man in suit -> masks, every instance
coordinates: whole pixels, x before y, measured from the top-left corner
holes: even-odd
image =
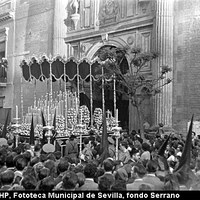
[[[113,139],[111,138],[113,137],[108,137],[109,147],[108,148],[109,152],[109,156],[114,159],[115,159],[116,148],[115,147],[114,143],[115,143]]]
[[[147,163],[146,167],[147,171],[147,173],[144,177],[143,180],[146,184],[147,183],[154,185],[155,190],[163,190],[164,188],[164,183],[161,181],[160,180],[156,175],[156,172],[158,168],[158,166],[157,162],[153,160],[149,160]]]
[[[87,163],[84,169],[85,180],[84,184],[80,187],[77,189],[80,191],[93,191],[98,190],[98,184],[94,182],[94,178],[97,171],[97,166],[93,163]]]
[[[108,159],[107,159],[103,161],[103,168],[105,172],[102,176],[99,177],[100,180],[101,177],[105,177],[110,181],[111,185],[113,185],[115,181],[115,179],[113,173],[114,165],[112,160]]]
[[[1,190],[5,191],[10,189],[12,186],[12,182],[13,184],[14,178],[15,176],[13,171],[11,170],[7,170],[1,173],[1,175],[0,180],[2,185],[0,189]]]
[[[135,164],[137,165],[133,167],[133,172],[136,178],[133,183],[127,184],[127,190],[131,191],[132,190],[137,190],[137,192],[142,184],[146,184],[150,186],[152,189],[153,191],[154,187],[152,184],[148,184],[143,181],[143,177],[145,176],[146,172],[146,171],[145,167],[141,164]]]
[[[71,158],[77,158],[78,154],[78,144],[76,140],[75,141],[76,136],[75,135],[71,135],[69,139],[66,143],[65,152],[65,156],[67,156]]]

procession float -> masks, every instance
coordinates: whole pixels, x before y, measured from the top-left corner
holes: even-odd
[[[42,138],[45,131],[45,136],[48,138],[48,143],[50,143],[50,138],[54,136],[60,145],[66,145],[62,142],[65,141],[72,135],[76,135],[81,142],[83,137],[88,137],[92,130],[95,134],[102,135],[102,124],[103,112],[106,112],[106,119],[107,133],[115,135],[118,139],[121,128],[118,123],[118,110],[116,104],[116,93],[115,78],[114,76],[108,77],[104,77],[104,70],[101,66],[100,61],[95,60],[91,62],[86,59],[79,61],[74,58],[65,59],[60,56],[52,57],[43,56],[40,58],[32,57],[29,61],[25,60],[21,61],[20,66],[22,70],[22,77],[21,81],[25,81],[29,83],[33,82],[35,80],[42,81],[46,80],[49,81],[49,85],[48,92],[44,95],[38,98],[34,97],[34,104],[28,107],[28,112],[24,114],[24,108],[23,85],[21,89],[21,105],[16,105],[15,114],[10,130],[12,130],[17,141],[19,136],[30,137],[31,122],[33,121],[34,127],[34,136],[39,142]],[[113,93],[113,107],[113,111],[107,110],[105,111],[105,99],[104,86],[106,81],[113,81],[114,88]],[[101,107],[93,108],[93,84],[97,81],[101,81],[101,95],[102,103]],[[80,105],[80,82],[87,80],[89,87],[89,105]],[[59,80],[63,82],[65,86],[63,91],[53,91],[52,83]],[[76,90],[74,91],[67,90],[67,83],[76,80]],[[19,117],[19,106],[21,110]]]

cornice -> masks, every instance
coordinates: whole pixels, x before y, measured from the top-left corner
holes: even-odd
[[[136,20],[126,21],[126,23],[118,23],[117,25],[100,27],[98,31],[95,31],[93,27],[89,29],[84,30],[84,29],[73,31],[67,33],[67,37],[65,37],[65,43],[70,43],[78,41],[92,38],[101,36],[101,35],[106,33],[111,34],[117,33],[124,32],[137,28],[153,25],[153,22],[154,16],[149,16],[145,18],[141,18],[140,20]]]

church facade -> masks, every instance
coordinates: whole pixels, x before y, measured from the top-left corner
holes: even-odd
[[[162,123],[186,134],[187,127],[187,123],[190,119],[192,114],[195,114],[196,120],[200,120],[199,81],[198,74],[200,73],[199,62],[199,29],[200,15],[199,11],[200,2],[196,0],[189,1],[185,0],[78,0],[21,0],[17,1],[13,0],[3,0],[0,4],[0,50],[4,50],[4,55],[8,61],[7,78],[6,82],[0,84],[0,89],[1,111],[5,113],[7,109],[11,109],[11,118],[13,118],[15,111],[15,105],[19,105],[20,115],[21,119],[28,111],[27,107],[34,104],[34,98],[39,98],[49,90],[49,81],[43,82],[32,80],[30,83],[23,80],[20,64],[22,59],[30,59],[33,55],[39,58],[44,54],[48,56],[56,56],[57,54],[68,57],[72,56],[80,60],[84,58],[90,60],[94,59],[95,53],[101,48],[105,46],[124,47],[124,46],[139,47],[144,51],[158,51],[161,56],[146,67],[145,73],[155,77],[160,73],[160,66],[167,65],[173,69],[165,78],[173,78],[172,83],[164,87],[161,93],[145,102],[143,107],[144,119],[151,125]],[[137,121],[134,108],[124,98],[122,103],[127,107],[121,107],[122,110],[126,109],[127,113],[127,123],[130,131],[137,128]],[[53,84],[53,90],[63,90],[64,85],[61,80]],[[87,84],[85,84],[85,91],[88,92]],[[130,63],[130,59],[127,55],[127,62]]]

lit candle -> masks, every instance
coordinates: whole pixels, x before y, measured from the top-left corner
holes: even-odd
[[[18,106],[16,104],[16,120],[18,117]]]

